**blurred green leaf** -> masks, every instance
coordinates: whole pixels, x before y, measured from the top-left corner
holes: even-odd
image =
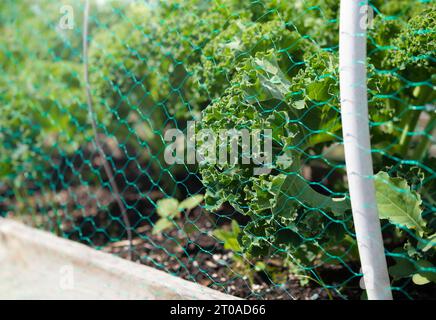
[[[224,243],[224,248],[228,250],[230,250],[234,252],[238,252],[242,251],[242,249],[239,243],[238,238],[238,237],[240,233],[240,229],[238,223],[234,220],[232,220],[232,226],[230,230],[224,227],[220,229],[217,229],[213,231],[213,235]]]
[[[169,220],[166,218],[160,218],[156,223],[153,228],[152,233],[154,235],[158,234],[166,230],[173,228],[174,226],[173,222]]]
[[[178,206],[179,210],[191,210],[200,205],[204,198],[204,196],[200,194],[199,194],[192,196],[182,201]]]
[[[177,199],[172,198],[168,198],[166,199],[162,199],[157,201],[157,212],[159,216],[163,218],[174,217],[178,216],[180,212],[178,208],[179,203]]]
[[[430,282],[430,280],[425,277],[420,275],[421,274],[414,274],[412,278],[412,281],[417,285],[424,285]]]

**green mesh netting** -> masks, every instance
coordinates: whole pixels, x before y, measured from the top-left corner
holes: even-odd
[[[0,2],[0,215],[51,231],[60,236],[145,264],[197,283],[246,299],[356,299],[365,298],[349,200],[340,117],[338,54],[338,0],[249,0],[91,1],[87,19],[85,1],[5,0]],[[421,299],[434,298],[436,277],[435,256],[436,151],[435,142],[435,6],[431,0],[370,0],[368,35],[368,92],[372,151],[378,204],[394,298]],[[249,141],[271,142],[247,149],[242,133],[248,132]],[[192,144],[206,156],[192,160]],[[213,161],[223,149],[227,161]],[[240,134],[225,141],[225,133]],[[231,146],[238,152],[231,158]]]

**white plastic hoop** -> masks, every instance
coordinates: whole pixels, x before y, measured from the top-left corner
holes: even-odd
[[[342,125],[347,173],[356,235],[366,291],[369,300],[391,300],[392,296],[383,243],[379,218],[376,203],[370,142],[368,114],[366,60],[366,28],[365,13],[362,7],[368,5],[366,0],[341,0],[340,7],[340,42],[339,46],[340,66],[340,85]]]

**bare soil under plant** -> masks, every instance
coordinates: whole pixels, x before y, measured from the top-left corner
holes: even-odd
[[[157,218],[155,204],[157,200],[164,197],[164,193],[157,187],[153,187],[145,174],[134,165],[126,166],[122,159],[118,159],[116,165],[124,168],[125,177],[116,177],[128,209],[128,216],[132,226],[133,242],[133,260],[138,263],[150,266],[190,281],[239,297],[249,299],[361,299],[363,290],[359,287],[359,276],[350,277],[351,273],[342,265],[317,267],[317,273],[329,287],[323,287],[313,281],[309,281],[303,285],[300,277],[294,274],[278,260],[272,258],[265,261],[270,271],[256,271],[253,266],[247,271],[248,262],[242,266],[235,262],[230,251],[223,248],[222,244],[212,236],[212,231],[218,227],[229,224],[233,218],[243,225],[248,219],[226,204],[220,211],[213,213],[207,212],[198,207],[187,213],[177,221],[178,227],[166,232],[152,235],[152,227]],[[127,258],[129,247],[120,211],[110,191],[102,187],[81,185],[73,182],[72,168],[66,168],[63,175],[72,181],[70,187],[64,188],[56,187],[54,191],[30,184],[29,191],[19,199],[13,196],[10,190],[4,188],[0,191],[7,200],[0,208],[4,215],[23,221],[36,227],[45,229],[72,240],[78,241],[100,250]],[[185,195],[204,191],[197,176],[184,177]],[[407,288],[407,282],[403,289],[410,294],[411,298],[430,299],[435,297],[430,289],[420,288],[419,296]],[[125,178],[138,180],[137,188],[128,187],[125,183]],[[393,292],[396,298],[403,299],[407,298],[400,290]],[[358,272],[358,264],[348,264],[349,268]],[[74,168],[85,170],[82,163],[75,163]],[[98,158],[94,158],[94,164],[98,167]]]

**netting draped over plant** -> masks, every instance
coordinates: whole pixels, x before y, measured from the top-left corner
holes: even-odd
[[[0,2],[0,215],[18,220],[99,249],[138,261],[194,282],[247,299],[295,299],[360,298],[363,292],[359,282],[361,273],[348,190],[341,129],[338,56],[339,36],[338,26],[339,0],[248,0],[90,1],[89,18],[84,20],[85,1],[32,1],[4,0]],[[435,97],[435,7],[432,0],[368,1],[368,96],[372,153],[377,200],[394,297],[410,299],[429,298],[436,282],[435,251],[436,208]],[[83,36],[88,47],[86,58],[83,54]],[[89,83],[83,74],[86,61]]]

